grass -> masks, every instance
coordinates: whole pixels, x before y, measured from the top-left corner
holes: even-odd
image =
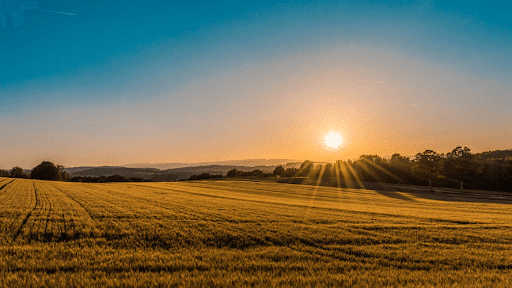
[[[114,183],[105,184],[50,182],[34,180],[0,178],[0,287],[81,287],[102,286],[106,287],[183,286],[195,287],[288,286],[335,286],[368,287],[391,286],[512,287],[512,207],[509,199],[501,198],[504,204],[484,202],[485,197],[479,195],[476,201],[467,201],[467,195],[459,199],[456,194],[391,192],[246,181],[209,181],[166,183]]]

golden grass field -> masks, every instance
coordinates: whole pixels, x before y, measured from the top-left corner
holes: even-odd
[[[0,178],[0,287],[88,287],[95,286],[118,287],[171,286],[207,287],[276,286],[304,287],[317,286],[379,287],[386,286],[422,287],[437,286],[462,287],[512,287],[512,194],[492,195],[487,202],[484,193],[475,198],[468,194],[461,197],[435,192],[411,193],[345,189],[251,181],[201,181],[197,182],[88,184]]]

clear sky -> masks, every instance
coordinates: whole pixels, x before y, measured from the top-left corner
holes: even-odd
[[[24,19],[19,18],[20,6],[0,1],[0,19],[3,12],[5,22],[0,31],[0,168],[9,169],[16,165],[30,169],[44,160],[68,166],[97,165],[116,165],[132,163],[195,162],[264,158],[310,159],[319,161],[357,158],[360,154],[411,155],[429,149],[446,153],[460,144],[477,151],[512,148],[512,1],[227,1],[68,1],[34,1],[37,9],[23,9]],[[331,130],[339,131],[346,140],[341,149],[329,150],[322,145],[322,135]]]

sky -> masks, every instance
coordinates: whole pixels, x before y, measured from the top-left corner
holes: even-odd
[[[412,156],[429,148],[443,154],[460,145],[469,147],[473,152],[512,148],[512,2],[507,1],[96,1],[69,1],[0,2],[0,83],[0,168],[8,169],[17,166],[29,169],[46,160],[69,167],[76,166],[122,165],[132,163],[185,163],[264,158],[327,161],[354,159],[365,153],[386,156],[396,153]],[[342,133],[345,142],[339,149],[329,149],[322,142],[323,135],[332,130]]]

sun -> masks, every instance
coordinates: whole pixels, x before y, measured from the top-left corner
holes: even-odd
[[[344,140],[343,136],[338,132],[332,130],[330,131],[324,135],[324,142],[327,147],[332,148],[337,148],[341,145],[343,144]]]

